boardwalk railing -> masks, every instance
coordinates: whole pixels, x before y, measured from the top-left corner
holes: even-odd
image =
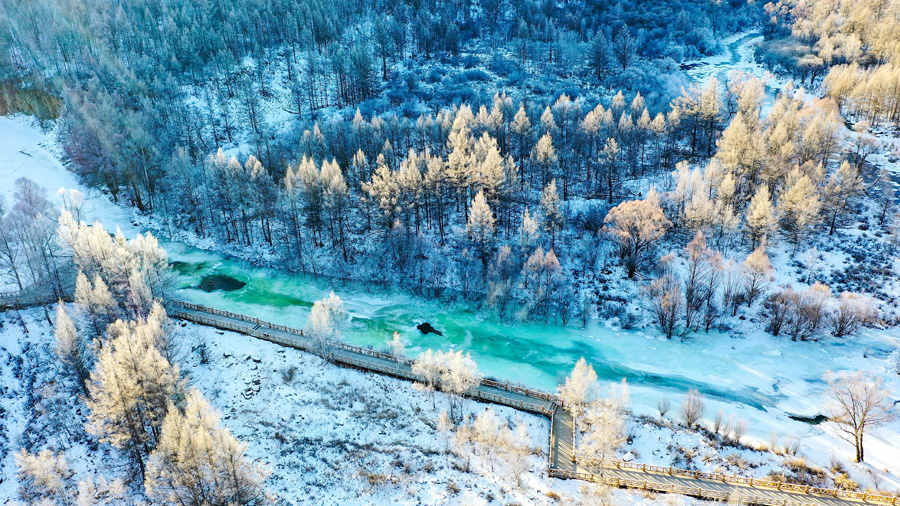
[[[726,483],[773,490],[828,497],[833,497],[880,504],[896,505],[900,500],[899,496],[814,487],[805,485],[728,475],[721,473],[710,473],[622,461],[611,461],[603,464],[603,467],[639,471],[645,473],[652,473]]]
[[[800,495],[828,497],[878,504],[897,506],[900,502],[897,496],[821,488],[783,482],[755,479],[717,473],[711,473],[620,461],[602,462],[602,467],[644,474],[648,479],[631,479],[584,472],[571,472],[556,468],[553,464],[559,456],[553,456],[555,432],[553,428],[557,422],[556,410],[565,408],[560,400],[554,395],[499,381],[483,379],[480,386],[466,393],[467,397],[504,405],[545,416],[551,420],[549,473],[551,477],[599,482],[612,486],[681,494],[722,501],[730,499],[728,493],[708,488],[710,482],[730,484],[749,488],[741,491],[741,502],[777,506],[810,506],[816,503],[799,501],[779,500],[752,493],[752,488],[777,491]],[[176,307],[172,316],[206,325],[241,333],[288,347],[312,352],[311,342],[302,330],[275,324],[244,315],[181,301],[172,301]],[[330,357],[333,361],[360,369],[417,381],[423,380],[411,370],[412,361],[386,353],[342,343],[333,343],[328,346],[332,352]],[[654,474],[697,480],[698,487],[677,485],[652,480]],[[531,402],[500,393],[495,393],[486,389],[493,389],[518,395],[536,401]]]
[[[772,506],[816,506],[816,503],[810,502],[782,500],[747,494],[742,490],[734,497],[728,492],[703,488],[702,483],[698,487],[693,487],[668,483],[661,483],[650,480],[632,479],[579,472],[575,473],[551,469],[550,476],[565,479],[576,479],[598,483],[621,488],[630,488],[654,492],[673,493],[696,497],[703,499],[722,501],[732,501],[742,504],[752,504]]]
[[[305,338],[302,330],[268,322],[241,314],[183,301],[174,300],[170,302],[178,307],[194,311],[241,321],[254,325],[257,329],[248,329],[242,326],[227,323],[227,330],[231,330],[306,351],[311,351],[309,346],[296,340],[289,340],[289,345],[283,338],[258,330],[265,328],[279,331]],[[498,389],[555,404],[562,405],[557,397],[545,392],[534,390],[504,382],[487,379],[482,379],[481,386]],[[414,361],[387,353],[343,343],[330,343],[330,348],[367,356],[401,365],[411,366]],[[492,400],[491,402],[505,404],[516,408],[549,416],[553,409],[537,403],[531,403],[484,392],[470,394],[486,400],[490,396],[504,401]],[[176,308],[173,316],[191,320],[204,320],[196,322],[211,326],[222,327],[220,321],[181,311]],[[399,376],[419,381],[419,377],[408,372]],[[357,367],[372,369],[377,367],[368,362],[363,365],[351,364]],[[387,372],[378,367],[377,372]]]
[[[554,429],[560,418],[555,412],[566,408],[559,398],[549,393],[484,378],[480,386],[465,393],[468,397],[508,406],[545,416],[551,420],[549,476],[564,479],[577,479],[603,483],[612,486],[681,494],[722,501],[733,499],[728,493],[703,487],[704,483],[715,482],[813,496],[832,497],[846,500],[896,506],[900,503],[900,499],[896,496],[820,488],[788,483],[740,477],[716,473],[709,473],[620,461],[603,463],[603,467],[646,474],[648,479],[631,479],[584,472],[572,472],[559,469],[552,464],[561,457],[554,456],[556,435]],[[183,301],[173,300],[172,316],[197,323],[240,333],[287,347],[313,352],[310,339],[299,329],[264,321],[254,317]],[[411,371],[412,361],[386,353],[342,343],[332,343],[328,347],[333,351],[330,358],[336,362],[360,369],[417,381],[423,379]],[[20,292],[0,293],[0,308],[17,308],[52,302],[46,294],[24,294]],[[740,502],[774,506],[812,506],[816,503],[774,499],[741,491]],[[697,480],[699,486],[693,487],[657,482],[651,478],[655,473]],[[486,390],[498,390],[535,400],[533,402]],[[377,360],[365,360],[366,356]],[[573,456],[562,456],[569,459]]]

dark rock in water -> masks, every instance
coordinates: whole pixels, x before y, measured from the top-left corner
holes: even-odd
[[[421,332],[426,335],[430,333],[437,334],[435,335],[443,336],[442,332],[434,328],[431,324],[427,322],[423,322],[415,327]]]
[[[809,417],[805,416],[788,414],[788,417],[791,419],[802,422],[812,425],[818,425],[825,422],[829,419],[826,415],[818,414],[813,417]]]
[[[204,291],[210,292],[218,290],[227,291],[236,291],[246,286],[246,283],[230,276],[218,274],[204,276],[197,288]]]

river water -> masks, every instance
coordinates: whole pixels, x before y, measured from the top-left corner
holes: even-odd
[[[821,387],[820,377],[826,369],[841,369],[855,345],[832,343],[829,355],[822,355],[822,346],[773,338],[763,333],[751,340],[717,333],[702,334],[684,343],[662,339],[654,328],[626,331],[597,318],[584,328],[501,321],[489,310],[480,310],[469,304],[425,300],[402,291],[353,282],[338,282],[261,267],[175,242],[165,242],[176,274],[177,298],[237,312],[285,325],[303,328],[313,302],[334,290],[344,301],[351,319],[341,336],[349,344],[383,349],[396,330],[406,342],[411,357],[429,348],[468,350],[486,375],[552,391],[581,356],[589,360],[603,381],[613,383],[625,378],[632,387],[633,399],[649,411],[661,395],[677,396],[694,387],[710,399],[762,413],[782,403],[796,413],[816,415],[818,408],[795,396]],[[415,326],[426,320],[444,334],[422,334]],[[873,339],[870,348],[887,352],[889,345]]]

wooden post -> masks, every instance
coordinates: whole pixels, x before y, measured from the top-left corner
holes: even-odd
[[[669,466],[668,471],[668,475],[671,476],[672,474],[672,468],[673,467]]]

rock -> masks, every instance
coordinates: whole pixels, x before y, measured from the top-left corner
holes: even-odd
[[[426,335],[430,333],[433,333],[440,336],[443,336],[442,332],[434,328],[431,324],[427,322],[423,322],[416,327],[421,333]]]

